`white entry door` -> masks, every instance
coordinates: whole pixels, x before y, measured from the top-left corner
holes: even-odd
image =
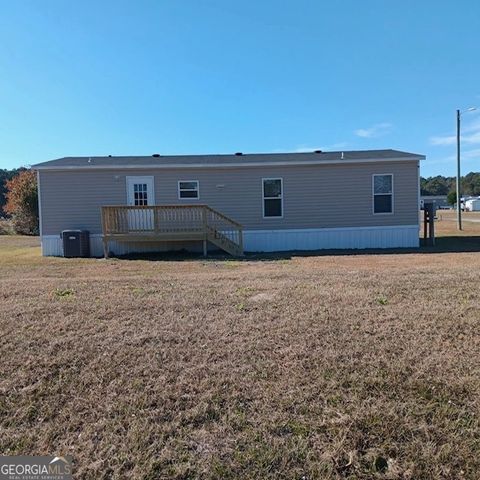
[[[154,193],[154,176],[126,176],[127,198],[127,204],[130,206],[149,206],[155,204]],[[135,230],[139,231],[146,230],[154,230],[154,217],[153,210],[141,208],[142,209],[130,209],[128,213],[128,220],[129,230]]]

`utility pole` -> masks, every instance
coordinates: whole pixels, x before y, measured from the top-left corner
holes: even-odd
[[[460,117],[461,115],[460,110],[457,110],[457,167],[456,190],[457,214],[457,226],[458,230],[462,230],[461,211],[461,192],[460,183],[461,179],[460,158]]]

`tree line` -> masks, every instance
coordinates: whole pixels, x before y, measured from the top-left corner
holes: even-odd
[[[426,178],[421,177],[420,182],[421,194],[422,196],[429,195],[433,195],[437,196],[444,195],[448,195],[452,192],[455,192],[456,186],[456,177],[446,177],[440,175]],[[480,196],[480,172],[471,172],[461,178],[461,188],[462,196]]]

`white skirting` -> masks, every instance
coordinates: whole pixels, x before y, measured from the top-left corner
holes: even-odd
[[[252,252],[267,252],[301,250],[340,249],[396,248],[419,247],[419,225],[409,225],[408,226],[364,227],[331,228],[309,229],[271,230],[244,231],[244,250]]]
[[[419,247],[419,225],[408,225],[406,226],[329,228],[285,230],[250,230],[244,231],[244,251],[249,252],[267,252],[301,250],[340,249],[395,248]],[[113,254],[120,255],[130,253],[159,252],[185,249],[195,251],[201,251],[202,247],[201,242],[135,243],[110,242],[110,249]],[[42,255],[47,256],[63,256],[62,242],[59,235],[44,235],[41,237],[42,243]],[[101,257],[103,253],[102,235],[93,233],[90,237],[90,248],[92,256]]]

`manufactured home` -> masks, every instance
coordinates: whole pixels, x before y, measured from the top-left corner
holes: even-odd
[[[480,197],[475,197],[465,200],[464,205],[464,207],[465,211],[469,211],[473,212],[476,211],[480,211]]]
[[[120,255],[132,252],[166,251],[176,249],[222,249],[237,256],[247,252],[265,252],[299,250],[419,247],[419,163],[425,156],[394,150],[371,150],[365,151],[253,154],[170,156],[159,155],[130,157],[66,157],[37,164],[32,167],[38,172],[41,244],[43,256],[63,256],[61,232],[65,230],[84,230],[89,232],[91,256]],[[355,198],[354,202],[341,200],[349,197]]]

